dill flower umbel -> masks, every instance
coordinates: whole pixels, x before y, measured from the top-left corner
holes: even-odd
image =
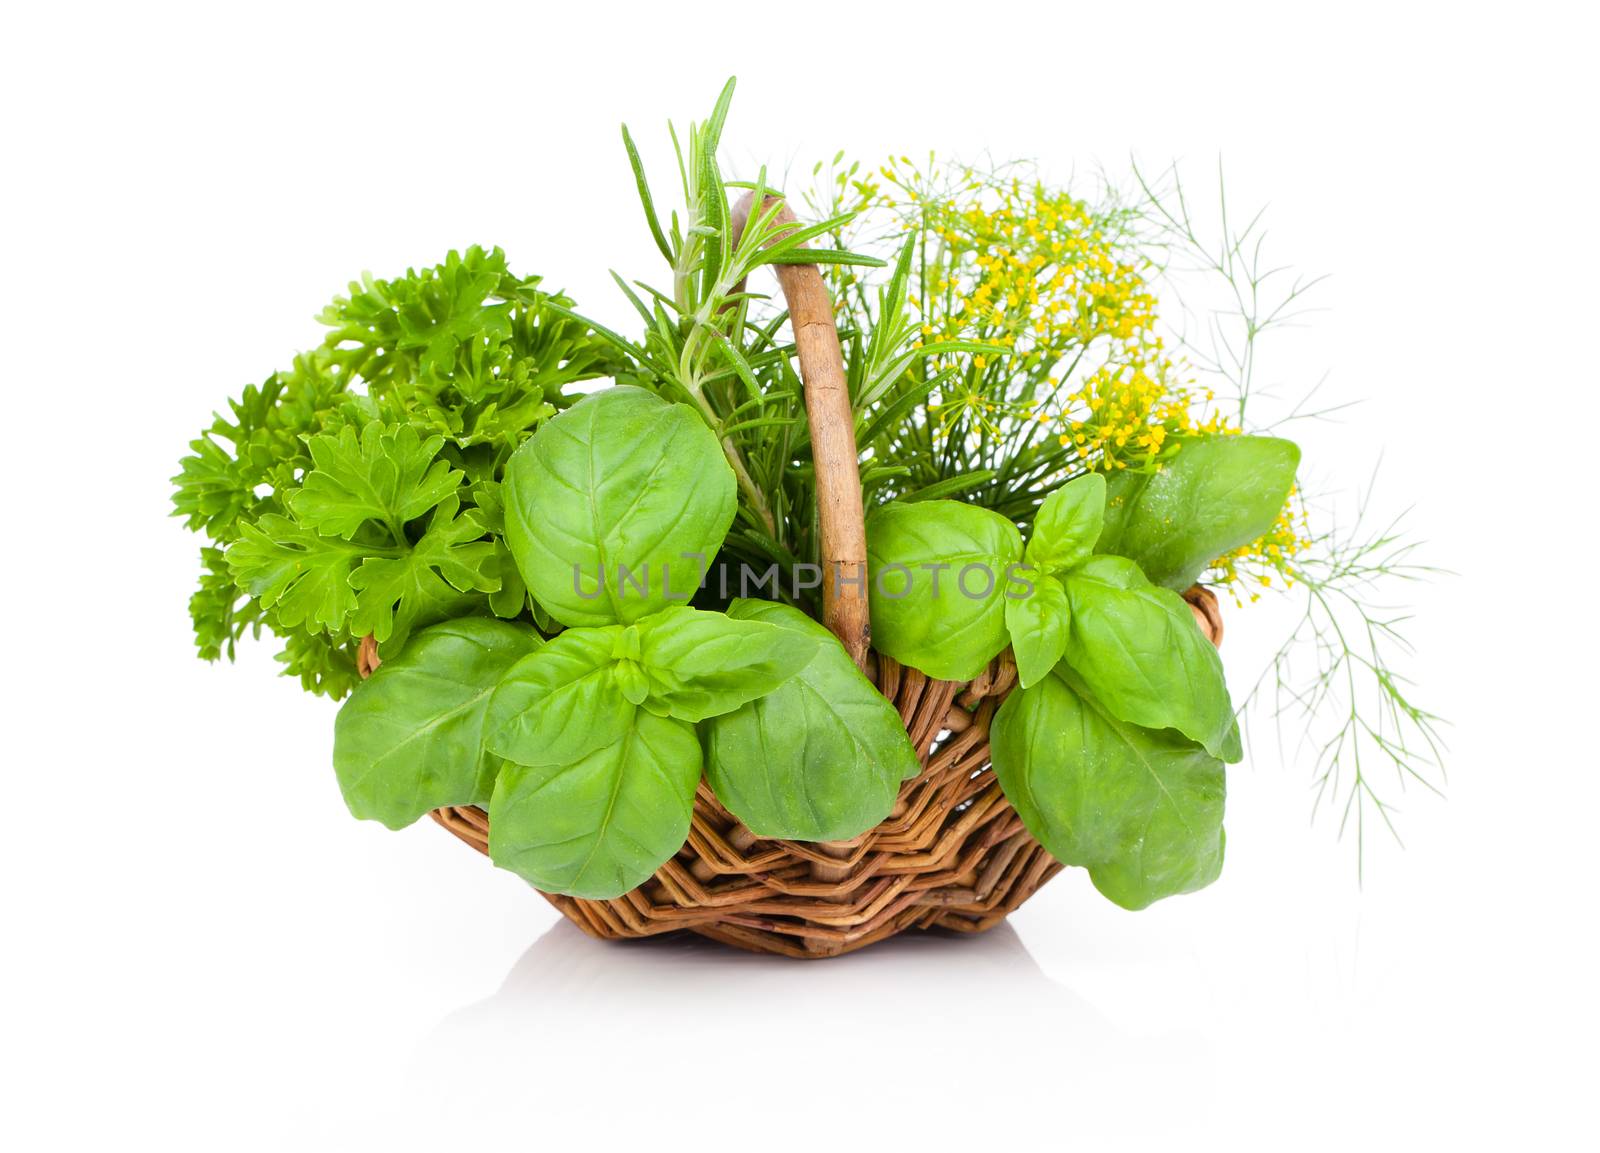
[[[925,399],[882,450],[909,465],[900,495],[932,484],[957,485],[962,474],[978,480],[965,486],[971,499],[1023,519],[1053,487],[1087,471],[1160,469],[1189,436],[1238,431],[1216,411],[1214,393],[1196,386],[1183,359],[1172,356],[1157,329],[1156,267],[1133,231],[1134,215],[1114,201],[1101,207],[1014,168],[995,172],[966,167],[918,166],[902,156],[865,178],[852,169],[835,177],[834,207],[892,219],[886,241],[909,230],[917,237],[912,284],[905,301],[916,348],[929,350],[926,363],[912,366],[906,389],[927,381]],[[871,307],[851,272],[836,272],[834,288],[859,306]]]

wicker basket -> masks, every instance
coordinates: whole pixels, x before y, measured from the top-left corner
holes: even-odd
[[[848,842],[812,843],[757,838],[722,807],[703,780],[698,790],[688,841],[648,882],[616,899],[595,900],[545,894],[552,904],[587,933],[611,940],[685,930],[749,950],[800,957],[834,957],[915,927],[974,932],[995,926],[1062,868],[1027,832],[990,771],[989,730],[994,713],[1017,680],[1009,650],[970,683],[937,681],[871,650],[866,582],[824,580],[824,622],[898,711],[924,768],[903,786],[886,821]],[[801,369],[817,479],[819,526],[824,572],[856,572],[866,561],[864,520],[852,413],[831,302],[816,265],[779,265],[776,271],[789,309]],[[477,806],[434,810],[433,819],[467,844],[487,854],[489,817]],[[1222,630],[1214,596],[1197,587],[1185,594],[1202,628],[1219,644]],[[733,209],[736,232],[749,215],[748,197]],[[369,640],[361,664],[364,675],[377,661]]]

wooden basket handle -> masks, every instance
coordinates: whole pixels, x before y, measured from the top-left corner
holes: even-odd
[[[779,264],[774,267],[788,307],[800,367],[813,455],[818,511],[823,597],[823,623],[833,632],[859,667],[864,667],[871,642],[864,514],[853,413],[831,300],[817,264]],[[736,243],[750,217],[754,194],[747,191],[733,207],[730,220]],[[779,202],[777,223],[798,224],[795,214],[779,198],[769,197],[768,203]]]

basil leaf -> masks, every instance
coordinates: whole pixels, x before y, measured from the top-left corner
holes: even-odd
[[[471,616],[436,625],[417,632],[401,654],[383,662],[370,679],[356,687],[339,712],[335,725],[334,766],[346,803],[355,817],[378,820],[392,829],[407,826],[431,809],[446,805],[487,803],[500,759],[482,749],[485,721],[491,696],[504,671],[542,643],[528,627]]]
[[[678,606],[645,619],[637,626],[640,646],[637,658],[648,680],[650,691],[644,705],[652,711],[695,723],[733,710],[749,701],[769,693],[805,667],[816,654],[820,644],[815,636],[754,619],[735,619],[725,614]]]
[[[1098,553],[1113,553],[1136,561],[1154,583],[1180,590],[1192,584],[1215,559],[1260,537],[1271,529],[1292,488],[1301,453],[1291,441],[1267,437],[1221,436],[1182,440],[1179,452],[1167,461],[1160,472],[1144,474],[1118,473],[1109,482],[1104,529],[1095,548]]]
[[[875,689],[828,630],[790,605],[737,599],[728,612],[740,621],[761,621],[816,641],[816,655],[795,676],[766,695],[709,722],[706,728],[706,776],[721,803],[757,836],[812,841],[849,839],[882,822],[892,810],[901,781],[916,776],[921,766],[897,710]]]
[[[552,617],[571,627],[631,622],[691,596],[732,523],[735,509],[735,477],[713,433],[691,407],[667,402],[637,387],[618,386],[588,396],[542,426],[508,461],[504,488],[506,540],[530,590]]]
[[[1112,716],[1069,671],[1058,670],[1035,686],[1012,693],[994,717],[991,733],[992,764],[1000,785],[1029,832],[1060,862],[1087,867],[1096,889],[1123,908],[1140,909],[1161,898],[1202,888],[1217,878],[1223,863],[1225,775],[1222,763],[1171,731],[1154,731],[1126,723]]]
[[[1023,550],[1019,532],[1009,520],[987,509],[952,501],[893,503],[874,511],[867,523],[871,618],[875,647],[897,660],[938,679],[967,680],[977,675],[1007,644],[1004,604],[1014,567],[1020,563]]]
[[[626,699],[615,672],[623,629],[615,627],[567,630],[507,670],[493,696],[485,729],[489,749],[507,760],[526,765],[565,765],[619,740],[627,729],[635,709]]]
[[[1173,728],[1229,762],[1242,759],[1237,725],[1216,649],[1200,631],[1187,604],[1175,592],[1152,585],[1135,563],[1122,557],[1105,556],[1092,558],[1063,579],[1071,614],[1064,659],[1110,713],[1121,720],[1153,729]]]
[[[1062,658],[1068,639],[1069,607],[1066,592],[1060,580],[1052,575],[1036,574],[1031,578],[1034,588],[1028,596],[1005,600],[1005,623],[1010,639],[1021,685],[1027,687],[1043,679]]]
[[[595,899],[617,898],[645,881],[683,846],[689,830],[695,792],[701,775],[702,753],[696,733],[688,723],[636,710],[619,739],[571,763],[539,766],[506,765],[498,778],[490,804],[489,853],[495,864],[518,874],[542,891]]]
[[[1102,530],[1106,498],[1106,479],[1101,473],[1091,473],[1074,480],[1051,494],[1042,504],[1034,523],[1024,559],[1048,572],[1060,572],[1079,564],[1091,555]]]

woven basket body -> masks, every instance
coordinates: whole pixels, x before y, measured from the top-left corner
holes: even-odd
[[[810,843],[756,838],[722,807],[703,781],[698,791],[688,842],[648,883],[612,901],[546,895],[557,908],[587,932],[601,938],[631,938],[684,929],[743,948],[802,957],[836,956],[914,927],[976,932],[997,924],[1061,868],[1025,830],[989,768],[989,724],[1000,702],[1016,681],[1009,658],[998,659],[983,676],[967,684],[933,680],[881,656],[868,666],[883,694],[896,705],[923,763],[923,772],[903,785],[888,819],[850,842]],[[469,845],[487,852],[488,816],[475,806],[437,810],[433,818]]]

